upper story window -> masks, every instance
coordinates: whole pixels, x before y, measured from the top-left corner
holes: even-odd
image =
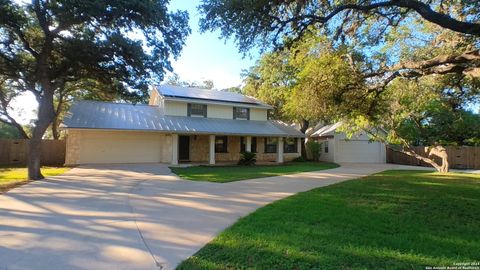
[[[296,138],[286,138],[284,141],[284,152],[287,153],[296,153],[298,152],[297,145],[298,145],[297,142],[298,139]]]
[[[197,104],[189,103],[187,107],[187,114],[188,116],[197,117],[207,117],[207,105],[201,104]]]
[[[233,110],[233,119],[237,119],[248,120],[250,119],[250,110],[249,108],[239,107],[234,107]]]

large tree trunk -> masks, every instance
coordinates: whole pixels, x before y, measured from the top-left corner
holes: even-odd
[[[302,119],[300,125],[300,131],[305,134],[305,133],[309,126],[309,121],[305,119]],[[305,144],[305,139],[302,138],[301,141],[302,141],[301,146],[301,156],[306,159],[307,159],[307,156]]]
[[[59,120],[58,114],[53,121],[52,125],[51,126],[53,138],[56,140],[60,140],[59,123],[60,125]]]
[[[39,100],[38,116],[38,120],[35,122],[35,126],[33,130],[32,136],[29,143],[28,168],[28,180],[39,180],[44,178],[40,171],[41,165],[41,145],[43,136],[48,127],[52,122],[55,116],[54,110],[53,99],[53,92],[49,89],[45,90],[43,96]]]
[[[401,152],[407,155],[412,156],[419,160],[423,161],[429,164],[433,167],[439,172],[444,173],[448,173],[449,171],[448,155],[445,148],[439,144],[435,146],[428,147],[427,156],[423,156],[414,151],[414,149],[410,147],[405,147],[400,150],[396,150],[391,148],[392,150]],[[442,164],[438,164],[432,156],[436,156],[442,159]]]

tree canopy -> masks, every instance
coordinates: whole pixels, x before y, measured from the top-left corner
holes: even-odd
[[[312,0],[304,1],[277,1],[261,0],[257,1],[215,0],[204,0],[199,8],[203,15],[199,25],[203,31],[220,30],[223,38],[233,37],[242,53],[256,47],[267,49],[279,49],[290,46],[306,35],[320,31],[337,45],[345,44],[372,51],[372,57],[385,44],[397,45],[394,40],[410,40],[406,44],[416,47],[428,45],[442,47],[442,36],[456,36],[457,42],[449,45],[454,49],[450,51],[436,50],[420,59],[400,59],[398,53],[376,58],[376,64],[371,66],[370,76],[385,80],[392,75],[396,77],[400,76],[417,77],[426,74],[437,74],[454,73],[480,77],[480,53],[478,40],[480,36],[480,5],[478,1],[445,1],[441,0],[427,1],[408,0],[374,1],[357,0],[323,1]],[[427,27],[432,31],[421,31]]]
[[[113,95],[125,100],[136,102],[146,98],[149,84],[162,80],[166,71],[171,71],[170,58],[178,56],[190,31],[188,24],[188,13],[183,11],[170,12],[167,8],[168,0],[96,1],[77,1],[63,0],[53,1],[35,0],[31,2],[0,0],[0,75],[5,79],[5,84],[9,92],[31,91],[39,102],[38,117],[33,130],[30,142],[29,178],[34,179],[41,178],[39,149],[41,138],[58,113],[55,102],[77,90],[89,92],[93,95]]]

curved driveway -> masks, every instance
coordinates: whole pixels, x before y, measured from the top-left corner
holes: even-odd
[[[226,183],[195,182],[182,180],[172,174],[166,165],[155,164],[85,166],[76,168],[63,175],[25,185],[0,196],[0,270],[41,269],[174,269],[177,264],[193,254],[239,218],[266,204],[299,192],[374,173],[399,166],[383,164],[346,164],[339,168],[323,171]]]

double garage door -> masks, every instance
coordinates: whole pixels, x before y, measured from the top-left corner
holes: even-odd
[[[80,136],[79,145],[79,164],[110,163],[147,163],[170,162],[171,158],[171,136],[150,132],[118,132],[96,131],[82,131]]]
[[[338,150],[336,154],[336,161],[339,162],[370,163],[385,163],[385,147],[382,143],[376,142],[372,142],[365,140],[338,140]]]

